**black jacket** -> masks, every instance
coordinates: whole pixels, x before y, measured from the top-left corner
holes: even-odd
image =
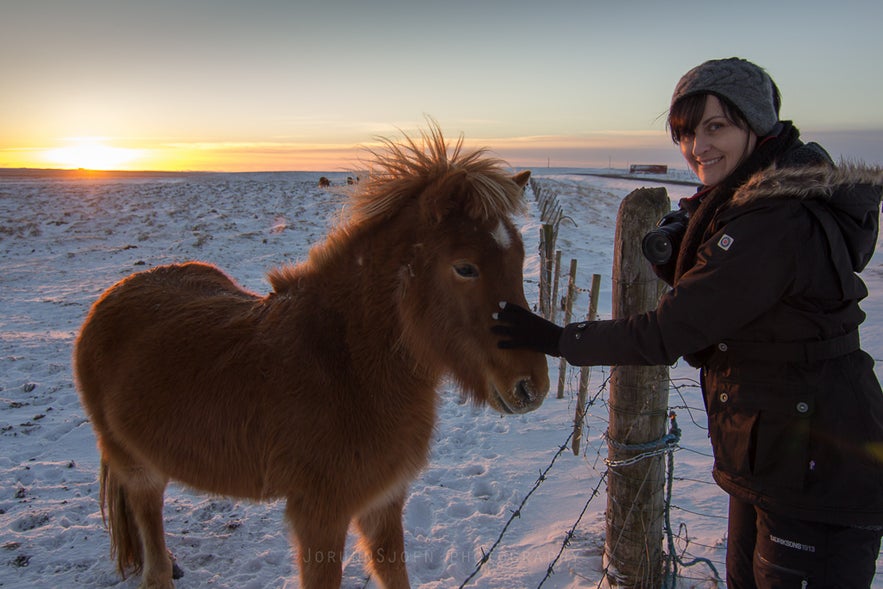
[[[566,325],[559,345],[563,357],[574,365],[669,365],[682,355],[701,368],[701,379],[715,459],[714,478],[730,494],[785,516],[848,525],[883,525],[883,395],[870,357],[859,349],[857,329],[865,317],[858,304],[868,293],[858,275],[872,256],[877,239],[883,172],[861,166],[822,166],[764,169],[752,175],[714,215],[701,240],[694,263],[652,312],[623,319]]]

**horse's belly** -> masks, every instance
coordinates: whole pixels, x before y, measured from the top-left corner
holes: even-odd
[[[264,499],[265,475],[260,459],[260,440],[243,441],[241,434],[233,433],[236,428],[228,430],[214,430],[207,428],[198,420],[181,419],[180,414],[175,417],[169,416],[151,424],[134,425],[130,423],[111,424],[112,438],[125,440],[127,448],[138,462],[168,478],[198,489],[217,494],[253,499]],[[205,421],[210,421],[210,416],[205,416]]]

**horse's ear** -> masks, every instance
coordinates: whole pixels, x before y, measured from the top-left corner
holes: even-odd
[[[529,179],[531,174],[531,170],[526,170],[519,173],[512,177],[513,181],[519,186],[523,188],[525,187]]]

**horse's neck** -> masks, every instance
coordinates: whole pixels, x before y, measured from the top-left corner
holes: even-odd
[[[324,251],[321,256],[313,259],[314,264],[303,283],[312,285],[302,293],[310,298],[309,306],[317,316],[335,317],[345,333],[334,337],[345,337],[354,361],[371,368],[374,373],[390,372],[396,378],[406,378],[413,381],[414,386],[436,386],[441,376],[439,372],[421,364],[405,345],[400,305],[409,279],[408,254],[414,247],[399,240],[385,238],[375,235],[352,234],[345,242],[332,244],[334,249]]]

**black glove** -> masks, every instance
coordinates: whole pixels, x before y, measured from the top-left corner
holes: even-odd
[[[517,305],[509,303],[501,303],[501,310],[492,316],[501,323],[490,328],[493,333],[504,338],[497,342],[500,349],[519,349],[523,348],[538,351],[551,356],[560,357],[559,342],[563,328]]]

